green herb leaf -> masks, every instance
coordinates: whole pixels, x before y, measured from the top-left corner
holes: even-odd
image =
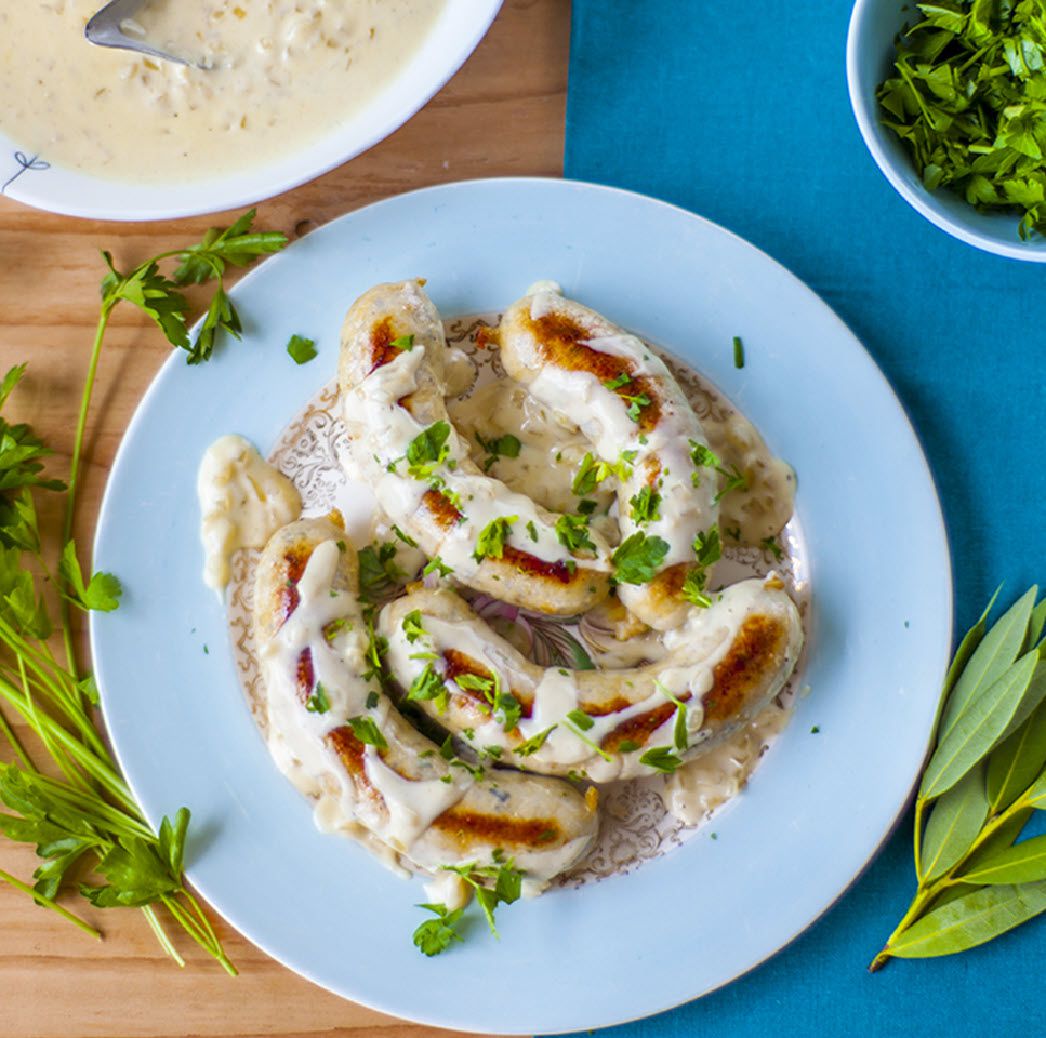
[[[328,713],[331,706],[327,692],[325,688],[321,682],[317,681],[313,691],[306,700],[305,705],[308,712],[322,715]]]
[[[499,457],[505,457],[514,458],[518,457],[522,445],[520,440],[512,434],[506,434],[499,437],[485,438],[477,431],[475,435],[478,444],[488,453],[483,465],[483,471],[488,471]]]
[[[976,868],[962,874],[964,882],[989,885],[1029,883],[1046,880],[1046,834],[1025,840],[1001,851],[980,863]]]
[[[403,618],[401,623],[401,627],[406,637],[408,642],[413,643],[423,637],[427,637],[428,633],[424,627],[420,610],[414,610],[407,613]]]
[[[617,376],[610,380],[606,380],[602,383],[607,389],[616,390],[632,382],[632,378],[628,373],[623,371]]]
[[[1028,654],[1000,675],[997,680],[979,695],[940,740],[924,774],[919,795],[927,799],[939,796],[956,783],[1000,741],[1030,686],[1038,661],[1037,652]]]
[[[742,340],[739,336],[734,336],[732,341],[733,349],[733,355],[734,367],[737,369],[743,369],[745,364],[745,359],[744,348]]]
[[[537,733],[526,740],[516,747],[513,752],[518,756],[526,758],[533,755],[541,749],[549,736],[559,725],[554,724],[548,728]]]
[[[664,746],[649,749],[639,758],[639,762],[659,772],[670,774],[676,771],[683,763],[681,759],[672,752],[672,747]]]
[[[503,557],[505,542],[511,531],[512,524],[519,520],[517,515],[493,519],[480,531],[473,557],[478,561],[488,557],[499,559]]]
[[[593,728],[595,723],[593,719],[583,711],[579,709],[572,709],[566,716],[576,726],[583,731],[587,731]]]
[[[453,572],[453,568],[443,562],[439,556],[434,556],[425,566],[422,571],[422,575],[428,575],[432,573],[436,573],[442,577],[450,576]]]
[[[436,468],[447,460],[449,453],[448,439],[450,434],[450,425],[445,421],[438,421],[427,428],[412,440],[408,446],[406,456],[408,464],[408,472],[411,478],[421,481],[430,479]]]
[[[390,593],[407,574],[394,562],[398,551],[396,544],[391,543],[366,546],[358,552],[359,582],[359,595],[366,602],[375,603]]]
[[[1005,810],[1027,789],[1046,766],[1046,703],[1041,703],[1024,724],[993,750],[988,762],[987,789],[993,813]]]
[[[301,365],[314,359],[318,354],[314,340],[302,336],[294,333],[288,343],[287,352],[297,365]]]
[[[630,499],[631,515],[632,521],[638,524],[643,524],[661,519],[660,513],[661,495],[649,486],[644,486]]]
[[[433,957],[447,950],[454,941],[464,941],[455,928],[462,919],[464,910],[460,909],[450,912],[445,904],[422,903],[416,906],[436,914],[436,918],[424,921],[413,932],[413,944],[426,956]]]
[[[379,749],[386,749],[388,744],[373,718],[366,716],[360,716],[347,719],[358,742],[373,746]]]
[[[617,582],[637,585],[648,583],[658,571],[668,552],[669,546],[667,542],[655,535],[649,536],[638,530],[620,544],[610,558],[614,568],[614,577]]]
[[[583,516],[561,515],[556,519],[555,530],[558,540],[572,553],[595,551],[596,545],[589,536],[588,525],[588,519]]]
[[[427,663],[421,672],[413,681],[408,692],[407,698],[411,701],[433,701],[439,713],[445,713],[448,707],[449,697],[447,689],[442,679],[435,671],[431,663]]]
[[[414,334],[410,333],[397,337],[388,344],[392,347],[404,351],[409,351],[413,348],[415,338]]]
[[[984,768],[978,765],[936,802],[926,827],[921,856],[923,872],[921,878],[927,881],[936,879],[957,863],[972,845],[988,816],[989,808],[985,786]]]
[[[174,282],[180,285],[203,282],[222,277],[227,265],[242,267],[248,266],[259,257],[281,251],[288,243],[286,236],[279,232],[252,232],[251,228],[257,211],[252,209],[245,213],[227,229],[214,228],[207,232],[201,242],[180,252],[181,263],[174,275]]]
[[[115,610],[118,606],[122,591],[119,580],[111,574],[100,572],[92,574],[89,582],[85,585],[80,564],[77,558],[75,542],[70,540],[64,548],[59,564],[59,571],[71,592],[66,597],[81,609],[107,612]]]
[[[888,948],[890,955],[906,958],[918,958],[954,954],[986,942],[1046,910],[1046,881],[1028,884],[985,887],[960,897],[926,914],[900,935]]]

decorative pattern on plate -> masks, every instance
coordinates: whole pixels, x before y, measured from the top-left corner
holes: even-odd
[[[36,172],[50,170],[50,163],[41,159],[37,155],[29,156],[17,149],[13,155],[17,168],[0,186],[0,195],[5,194],[7,189],[17,180],[26,173],[31,171]]]
[[[601,829],[597,842],[583,861],[554,885],[572,887],[636,869],[643,863],[668,852],[694,836],[710,815],[696,825],[686,825],[667,811],[661,793],[668,780],[662,776],[611,784],[601,789]],[[336,505],[338,492],[346,483],[338,458],[348,443],[345,429],[337,410],[337,382],[328,383],[281,435],[268,459],[292,479],[302,496],[305,515],[322,515]],[[576,666],[599,650],[575,623],[513,608],[486,596],[477,596],[473,603],[489,623],[511,636],[516,645],[541,664]],[[257,665],[251,629],[253,575],[258,552],[241,552],[234,558],[229,593],[229,628],[238,673],[253,716],[261,731],[265,730],[264,690]],[[805,626],[808,614],[809,589],[800,531],[793,519],[778,538],[783,554],[779,561],[768,547],[724,545],[722,571],[727,583],[776,570],[799,605]],[[447,342],[461,349],[475,365],[478,377],[460,396],[467,397],[495,379],[506,377],[497,350],[486,347],[484,332],[499,325],[499,314],[482,314],[446,321]],[[724,422],[733,410],[723,396],[691,369],[658,348],[700,419]],[[751,759],[732,769],[742,785],[773,737],[759,740]],[[778,698],[778,707],[789,708],[803,667],[802,657],[791,680]],[[779,709],[777,719],[765,729],[775,731],[787,718]]]

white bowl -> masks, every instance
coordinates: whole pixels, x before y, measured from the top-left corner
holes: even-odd
[[[904,143],[882,124],[876,94],[877,87],[891,73],[895,51],[895,39],[905,23],[914,24],[918,13],[909,0],[856,0],[850,20],[847,49],[847,75],[851,104],[862,136],[875,162],[890,183],[913,208],[932,223],[957,239],[985,251],[1025,261],[1046,262],[1046,238],[1025,242],[1018,237],[1019,213],[981,213],[955,193],[944,189],[932,192],[925,188]]]
[[[0,194],[47,211],[68,215],[118,221],[141,221],[175,218],[243,207],[298,186],[349,160],[385,138],[418,111],[458,70],[486,34],[503,0],[448,0],[435,25],[411,61],[405,63],[395,79],[360,112],[307,147],[296,148],[269,163],[209,179],[142,184],[99,178],[49,164],[46,152],[35,156],[0,132]]]

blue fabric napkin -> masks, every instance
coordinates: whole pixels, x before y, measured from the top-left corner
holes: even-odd
[[[1000,581],[1007,601],[1046,575],[1046,267],[994,257],[955,241],[919,216],[887,184],[864,147],[849,106],[845,73],[845,40],[851,5],[844,0],[799,4],[791,0],[751,0],[744,4],[711,4],[698,0],[574,0],[566,155],[566,176],[629,188],[679,204],[734,231],[771,254],[814,288],[854,330],[887,375],[913,420],[935,474],[951,539],[958,629],[968,628]],[[1041,1033],[1046,1020],[1046,917],[959,957],[894,963],[875,976],[864,969],[904,911],[913,890],[910,817],[851,892],[795,944],[744,979],[698,1002],[611,1033],[656,1038],[692,1035],[917,1035],[923,1038]]]

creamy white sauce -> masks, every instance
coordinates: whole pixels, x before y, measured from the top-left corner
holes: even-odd
[[[356,115],[400,73],[430,32],[444,6],[444,0],[149,0],[124,30],[159,47],[209,66],[205,70],[91,45],[82,38],[85,21],[102,6],[102,0],[7,0],[0,9],[0,128],[25,150],[53,163],[118,180],[153,181],[205,177],[275,160],[309,143]]]
[[[425,346],[415,346],[372,372],[346,395],[343,406],[352,423],[367,433],[350,441],[351,467],[368,481],[384,514],[420,544],[430,556],[437,555],[466,581],[481,565],[475,556],[481,531],[496,519],[512,520],[505,543],[550,563],[571,558],[555,531],[555,518],[536,506],[530,494],[508,491],[502,482],[475,472],[470,463],[470,445],[452,428],[447,442],[448,454],[425,479],[411,477],[406,456],[411,442],[427,428],[398,402],[416,390],[420,383],[419,369],[425,361]],[[463,518],[448,530],[437,527],[421,506],[423,497],[432,488],[432,478],[437,476],[446,492],[456,496]],[[596,558],[583,562],[588,569],[608,569],[608,546],[593,535],[597,548]]]
[[[201,538],[205,555],[203,578],[207,586],[222,591],[230,579],[231,557],[241,548],[262,548],[276,531],[298,517],[301,511],[301,498],[293,483],[277,469],[264,460],[250,442],[240,436],[228,435],[216,440],[205,453],[198,471],[197,490],[201,514]]]

